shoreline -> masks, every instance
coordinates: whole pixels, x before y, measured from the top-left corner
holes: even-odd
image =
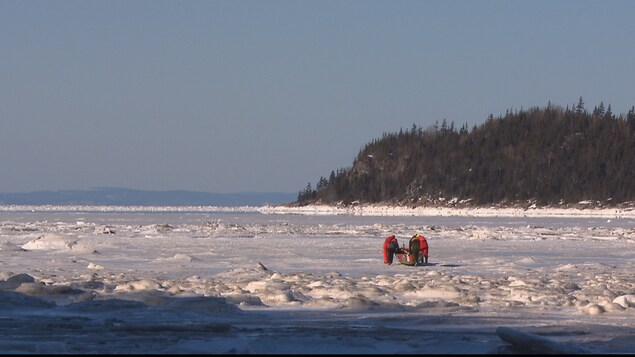
[[[398,206],[376,205],[359,205],[351,207],[340,207],[325,205],[309,205],[300,207],[272,206],[260,208],[259,212],[273,214],[333,215],[372,216],[450,216],[481,217],[589,217],[612,218],[626,218],[635,219],[635,207],[629,207],[619,208],[615,207],[607,208],[566,208],[540,207],[518,208],[508,207],[504,208],[498,207],[467,207],[461,208],[439,207],[416,207],[412,208]]]
[[[261,208],[261,213],[276,214],[334,215],[375,216],[455,216],[478,217],[591,217],[614,218],[628,218],[635,219],[635,210],[631,208],[622,209],[618,208],[604,208],[582,209],[569,208],[565,209],[553,208],[531,208],[527,209],[517,208],[457,208],[421,207],[413,208],[382,206],[369,206],[345,208],[326,206],[307,206],[303,207],[269,207]]]
[[[590,217],[635,219],[635,207],[613,208],[573,208],[533,207],[526,208],[474,207],[455,208],[443,207],[417,207],[413,208],[396,206],[378,205],[359,205],[346,207],[325,205],[310,205],[298,207],[264,205],[266,206],[122,206],[100,205],[0,205],[0,212],[81,212],[126,213],[160,213],[181,212],[204,213],[227,212],[273,214],[323,215],[366,216],[454,216],[477,217]]]

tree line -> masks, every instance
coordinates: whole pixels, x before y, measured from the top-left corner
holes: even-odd
[[[298,193],[297,206],[315,203],[331,204],[380,203],[415,206],[422,205],[513,205],[520,204],[559,205],[590,201],[613,205],[635,200],[635,106],[626,114],[615,115],[610,105],[606,108],[603,103],[588,112],[581,97],[577,104],[565,108],[549,104],[542,108],[511,110],[497,117],[490,115],[484,123],[469,130],[466,125],[459,127],[446,121],[424,129],[415,124],[408,130],[401,129],[398,133],[384,133],[382,137],[371,141],[358,154],[351,167],[331,171],[329,178],[320,177],[314,189],[310,183]]]

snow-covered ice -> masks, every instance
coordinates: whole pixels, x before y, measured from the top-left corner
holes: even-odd
[[[402,209],[391,207],[370,207],[347,210],[314,206],[294,210],[280,207],[142,207],[80,206],[0,206],[0,353],[274,353],[323,354],[447,353],[468,354],[517,353],[635,353],[635,211],[626,209],[584,210],[496,210]],[[417,267],[383,264],[382,245],[385,237],[394,233],[402,245],[415,233],[425,234],[430,246],[429,264]]]

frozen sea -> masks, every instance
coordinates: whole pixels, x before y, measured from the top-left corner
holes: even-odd
[[[4,206],[0,208],[0,353],[281,354],[369,354],[406,353],[469,354],[544,353],[635,353],[635,216],[634,211],[512,214],[494,210],[476,215],[455,212],[419,213],[369,210],[365,215],[253,208],[96,207]],[[415,233],[425,234],[430,246],[429,264],[417,267],[383,264],[382,245],[385,237],[394,233],[402,245]]]

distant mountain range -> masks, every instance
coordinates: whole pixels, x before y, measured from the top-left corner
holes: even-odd
[[[139,206],[252,206],[275,205],[288,203],[297,200],[297,193],[261,192],[245,192],[224,194],[177,190],[169,191],[152,191],[118,188],[101,187],[87,190],[39,191],[24,193],[0,193],[0,205],[119,205],[126,206],[130,205]]]

